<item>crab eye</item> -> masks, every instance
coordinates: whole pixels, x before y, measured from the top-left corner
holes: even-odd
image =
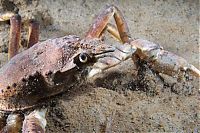
[[[88,61],[88,55],[85,53],[81,53],[79,56],[79,58],[80,62],[85,63]]]

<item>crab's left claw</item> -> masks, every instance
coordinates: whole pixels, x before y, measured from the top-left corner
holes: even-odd
[[[181,72],[187,72],[187,71],[191,73],[193,75],[197,77],[200,77],[200,70],[199,70],[194,66],[188,63],[185,59],[174,54],[168,51],[162,50],[159,55],[156,60],[151,63],[151,67],[155,70],[162,73],[167,74],[171,76],[173,76],[177,74],[180,74],[181,76]]]
[[[31,113],[29,115],[25,116],[25,120],[24,120],[22,129],[22,133],[45,133],[45,129],[47,122],[45,118],[45,116],[47,109],[38,109],[40,110],[35,110]]]
[[[138,39],[133,41],[130,44],[138,48],[135,55],[138,56],[139,59],[144,60],[149,63],[152,68],[153,69],[158,72],[172,76],[174,76],[178,74],[178,76],[182,74],[182,71],[188,71],[192,74],[197,77],[200,77],[200,70],[197,69],[197,68],[190,64],[183,58],[171,52],[164,50],[163,49],[160,45],[147,41],[147,40]]]

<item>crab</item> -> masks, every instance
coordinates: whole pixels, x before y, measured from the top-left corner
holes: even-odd
[[[9,62],[0,69],[0,108],[1,112],[0,119],[0,131],[3,132],[45,132],[45,127],[47,123],[45,116],[47,110],[45,106],[45,102],[55,96],[79,85],[85,83],[88,79],[113,67],[127,59],[132,58],[136,64],[138,60],[142,60],[148,63],[150,68],[159,73],[163,73],[172,76],[188,71],[195,76],[200,77],[200,71],[195,67],[187,62],[185,59],[165,50],[159,45],[153,43],[142,39],[133,40],[130,35],[128,27],[122,14],[118,8],[112,5],[101,12],[93,23],[83,39],[74,35],[70,35],[59,38],[50,39],[43,42],[38,42],[39,26],[37,22],[33,20],[30,21],[28,44],[28,49],[20,53],[18,51],[20,40],[21,19],[19,14],[7,13],[0,17],[0,21],[10,20],[11,28],[10,32],[9,55]],[[107,45],[102,39],[102,38],[106,30],[115,38],[124,45]],[[110,17],[114,17],[117,28],[113,25],[109,23]]]

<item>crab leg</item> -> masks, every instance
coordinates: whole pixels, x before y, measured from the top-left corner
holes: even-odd
[[[10,31],[10,36],[9,45],[8,58],[10,59],[18,53],[19,45],[20,45],[21,29],[21,16],[17,14],[13,16],[10,19],[11,26]]]
[[[0,16],[0,21],[6,21],[10,20],[11,27],[10,29],[9,42],[8,55],[8,59],[10,59],[18,53],[19,46],[20,42],[21,32],[21,16],[19,14],[15,14],[11,12],[7,12]]]
[[[118,40],[116,41],[122,42],[122,41],[118,32],[115,26],[109,23],[108,23],[106,27],[106,31],[107,31],[116,39]]]
[[[0,112],[0,133],[6,124],[6,114],[2,112]]]
[[[31,113],[29,115],[25,116],[25,120],[24,120],[22,129],[22,133],[45,133],[46,121],[45,116],[47,109],[41,109],[39,110],[35,110]]]
[[[32,19],[30,20],[29,21],[29,26],[28,41],[28,48],[29,48],[38,42],[39,38],[39,24],[36,20]]]
[[[113,24],[109,23],[107,25],[101,33],[99,38],[104,38],[104,36],[106,31],[111,34],[112,37],[121,43],[123,43],[120,37],[119,33],[117,29]]]
[[[14,16],[10,18],[10,25],[11,23],[10,34],[9,47],[8,50],[9,48],[8,54],[9,52],[8,57],[10,59],[18,53],[19,45],[20,45],[21,29],[21,16],[17,14],[15,15]]]
[[[10,20],[11,17],[15,15],[15,13],[11,12],[7,12],[0,15],[0,21],[6,21]]]
[[[22,115],[18,114],[10,114],[7,119],[6,123],[7,123],[5,127],[0,131],[3,133],[19,133],[21,129],[22,123],[22,119],[23,121],[22,117],[23,119]]]
[[[86,38],[99,38],[102,34],[102,33],[106,27],[110,19],[114,16],[114,18],[116,22],[117,28],[119,32],[120,38],[124,44],[132,40],[130,36],[128,27],[122,14],[118,8],[114,6],[109,6],[108,8],[101,13],[100,14],[96,19],[90,28],[86,36]]]

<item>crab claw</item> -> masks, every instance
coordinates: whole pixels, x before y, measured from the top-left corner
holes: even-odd
[[[28,132],[34,133],[32,132],[37,133],[45,133],[45,129],[47,122],[45,118],[45,116],[47,109],[41,109],[39,110],[35,110],[31,113],[29,115],[25,116],[25,119],[23,123],[22,133],[30,133]]]
[[[174,76],[177,72],[179,75],[179,72],[183,71],[187,71],[192,72],[190,73],[197,77],[200,77],[200,72],[197,68],[190,64],[183,58],[176,55],[168,51],[163,51],[165,50],[161,51],[160,52],[160,53],[157,59],[153,62],[151,66],[152,66],[153,69],[159,72],[170,75],[170,76]]]
[[[161,73],[166,74],[170,76],[174,76],[178,74],[178,76],[180,75],[181,77],[181,72],[184,71],[188,71],[192,74],[197,77],[200,77],[200,70],[197,69],[197,68],[190,64],[183,58],[171,52],[164,50],[163,49],[160,45],[147,41],[147,40],[138,39],[136,40],[131,42],[131,45],[137,47],[136,56],[138,56],[139,59],[144,60],[149,63],[152,68],[153,69],[158,72]]]
[[[124,61],[132,57],[133,53],[136,51],[136,47],[129,45],[116,45],[115,48],[114,52],[110,52],[102,55],[99,55],[97,58],[98,60],[94,65],[91,71],[89,72],[88,77],[88,78],[92,77],[97,74],[110,68],[115,66]]]

